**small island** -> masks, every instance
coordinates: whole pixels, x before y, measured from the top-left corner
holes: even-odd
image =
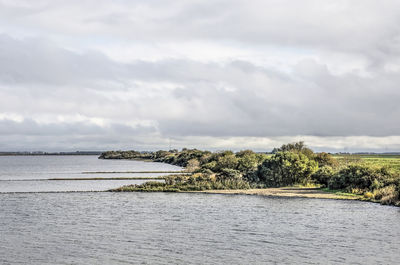
[[[167,163],[185,168],[185,173],[163,177],[166,182],[154,181],[149,181],[139,185],[128,185],[109,191],[118,192],[130,192],[134,191],[153,192],[198,192],[228,194],[245,194],[269,196],[363,200],[390,205],[400,206],[400,156],[394,155],[362,155],[315,153],[302,142],[285,144],[269,153],[258,153],[248,150],[238,152],[226,151],[214,152],[189,149],[149,152],[127,151],[109,151],[101,154],[99,159],[132,159]]]

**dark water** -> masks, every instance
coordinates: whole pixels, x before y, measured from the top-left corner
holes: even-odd
[[[25,194],[0,194],[0,264],[269,264],[400,264],[400,212],[398,208],[363,202],[310,199],[283,198],[269,198],[254,196],[160,193],[29,193]]]
[[[143,183],[143,180],[93,180],[89,181],[85,180],[73,181],[66,180],[60,181],[46,181],[46,179],[57,178],[67,179],[70,178],[88,178],[133,177],[153,177],[167,174],[150,173],[152,174],[137,173],[121,174],[106,174],[102,173],[90,174],[84,174],[84,172],[104,172],[145,171],[178,171],[182,168],[162,163],[154,163],[139,161],[117,160],[101,160],[94,156],[0,156],[0,192],[38,192],[61,191],[100,191],[119,187],[123,185]]]

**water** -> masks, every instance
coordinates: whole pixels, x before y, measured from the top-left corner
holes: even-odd
[[[101,191],[126,185],[143,183],[143,180],[56,180],[47,180],[54,178],[60,178],[64,179],[73,178],[92,178],[141,177],[153,177],[167,175],[164,173],[156,173],[146,174],[142,173],[116,174],[92,173],[95,172],[105,172],[146,171],[180,171],[182,168],[162,163],[153,163],[140,161],[118,160],[101,160],[94,156],[0,156],[0,192],[39,192],[62,191]],[[93,174],[85,174],[85,172],[90,172]]]
[[[0,157],[0,264],[277,264],[398,264],[400,257],[400,208],[362,202],[290,198],[270,198],[257,196],[184,193],[129,193],[85,192],[37,193],[37,191],[69,191],[90,190],[99,191],[127,184],[140,183],[142,180],[80,180],[51,181],[37,179],[83,177],[98,177],[102,174],[84,175],[84,171],[127,171],[176,170],[180,168],[164,164],[114,160],[99,160],[94,156],[41,156],[37,157]],[[133,174],[122,174],[129,177]],[[115,176],[111,174],[103,177]]]
[[[270,198],[255,196],[170,193],[29,193],[25,194],[0,194],[0,264],[189,264],[359,264],[398,264],[400,257],[400,212],[398,208],[363,202],[289,198]]]

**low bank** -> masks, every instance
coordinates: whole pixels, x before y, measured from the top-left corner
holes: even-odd
[[[173,192],[196,193],[219,194],[227,194],[254,195],[276,197],[290,197],[307,198],[330,199],[355,200],[363,200],[363,196],[349,193],[345,193],[338,191],[331,192],[318,188],[292,187],[268,188],[246,189],[203,189],[199,190],[191,189],[165,188],[165,184],[161,183],[151,183],[151,186],[133,185],[124,186],[116,189],[108,190],[111,192]]]
[[[353,200],[362,200],[362,196],[351,194],[337,192],[335,193],[331,192],[327,192],[318,188],[308,188],[287,187],[275,188],[256,189],[252,189],[220,190],[213,190],[195,191],[191,191],[198,193],[223,194],[231,194],[254,195],[274,197],[290,197],[307,198],[330,199]]]

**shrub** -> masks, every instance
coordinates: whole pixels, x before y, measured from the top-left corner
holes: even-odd
[[[248,152],[243,151],[241,152],[239,157],[239,153],[238,154],[239,158],[238,160],[238,164],[237,169],[241,171],[244,174],[246,174],[255,170],[256,170],[259,164],[257,155],[253,152],[247,151]]]
[[[328,186],[328,184],[330,180],[334,174],[334,170],[329,166],[323,166],[319,168],[318,169],[311,177],[311,179],[317,183],[322,184],[320,185]]]
[[[268,186],[284,186],[296,184],[305,184],[311,180],[311,175],[318,169],[317,163],[301,153],[287,152],[278,152],[263,162],[262,164],[258,169],[258,177],[260,181],[264,183]]]
[[[198,159],[194,158],[192,159],[190,159],[187,163],[186,170],[189,172],[193,172],[199,169],[200,165],[200,163]]]
[[[231,153],[227,153],[224,155],[219,157],[217,161],[216,168],[217,171],[222,171],[220,170],[228,168],[231,169],[236,169],[238,164],[238,160],[235,155],[236,154]]]
[[[330,189],[347,189],[349,190],[354,189],[367,190],[371,190],[373,186],[380,182],[390,178],[390,173],[369,166],[353,164],[341,169],[341,170],[332,176],[328,184]]]
[[[219,171],[222,172],[218,174],[218,176],[217,180],[222,180],[226,179],[229,180],[236,179],[240,179],[242,178],[242,174],[237,170],[229,168],[224,168]]]
[[[314,160],[319,163],[317,164],[321,167],[326,166],[335,167],[338,165],[338,161],[329,154],[324,152],[321,153],[315,154],[314,159]]]
[[[397,190],[396,191],[396,186],[392,185],[375,190],[374,192],[375,198],[375,199],[380,200],[381,203],[386,204],[394,204],[399,198],[398,199],[399,194]]]
[[[210,170],[214,172],[216,172],[217,168],[217,163],[216,161],[213,161],[209,162],[203,165],[202,168],[202,169],[206,169]]]
[[[314,153],[311,149],[307,148],[303,141],[300,141],[300,142],[285,144],[283,145],[279,148],[274,148],[272,151],[273,154],[277,154],[279,152],[289,152],[300,153],[306,156],[311,159],[314,155]]]
[[[364,197],[370,200],[373,199],[375,199],[375,194],[371,192],[366,192],[364,195]]]

